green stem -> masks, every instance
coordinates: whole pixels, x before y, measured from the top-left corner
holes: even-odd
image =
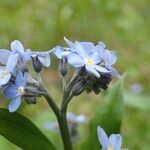
[[[61,112],[56,104],[53,100],[51,96],[50,96],[47,91],[43,86],[43,91],[46,93],[43,95],[47,101],[49,105],[52,109],[57,118],[60,130],[61,136],[63,143],[64,146],[64,150],[72,150],[72,144],[69,132],[68,123],[67,125],[66,110],[65,112]],[[68,96],[64,94],[63,98],[65,99]]]

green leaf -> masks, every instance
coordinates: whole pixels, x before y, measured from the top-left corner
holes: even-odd
[[[55,148],[46,136],[33,124],[30,120],[18,113],[17,112],[13,113],[9,113],[7,109],[4,109],[0,108],[0,134],[13,143],[23,149],[28,150],[42,150],[40,149],[47,150],[55,150]]]
[[[109,135],[113,133],[119,133],[120,131],[122,119],[123,113],[123,98],[122,81],[118,81],[118,82],[114,87],[109,90],[103,102],[98,105],[95,113],[89,124],[89,133],[87,137],[87,138],[82,146],[83,146],[82,149],[91,150],[98,150],[100,147],[100,145],[98,141],[97,132],[97,127],[98,125],[102,127],[106,132]]]

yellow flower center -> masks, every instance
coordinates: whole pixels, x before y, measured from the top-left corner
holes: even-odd
[[[106,149],[108,150],[113,150],[115,149],[111,146]]]
[[[24,87],[19,87],[18,90],[19,95],[23,95],[24,93]]]
[[[90,59],[85,58],[85,64],[90,65],[90,66],[94,65],[94,62]]]
[[[3,79],[7,76],[8,72],[7,71],[3,71],[0,75],[0,78]]]

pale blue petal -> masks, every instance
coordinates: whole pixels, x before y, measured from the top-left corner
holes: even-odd
[[[73,43],[66,38],[64,36],[64,40],[68,46],[72,49],[75,49],[75,47],[74,43]]]
[[[6,69],[9,73],[13,72],[14,68],[15,68],[18,61],[19,55],[20,54],[15,53],[13,54],[11,54],[8,59],[8,61],[6,65]]]
[[[8,58],[11,52],[7,50],[3,49],[0,49],[0,64],[6,65],[8,60]]]
[[[11,48],[12,52],[19,52],[24,53],[24,48],[21,42],[17,40],[13,41],[11,44]]]
[[[110,66],[106,66],[106,69],[107,67],[110,71],[110,73],[113,77],[114,76],[118,78],[122,78],[121,74],[120,76],[119,74],[116,69],[115,69]]]
[[[82,58],[78,55],[74,53],[72,53],[68,55],[67,60],[69,64],[75,67],[80,67],[84,66],[84,62]]]
[[[72,53],[73,52],[68,51],[64,51],[63,53],[62,51],[61,58],[67,58],[68,55]]]
[[[81,42],[76,41],[75,44],[75,49],[76,53],[78,53],[81,57],[85,58],[86,57],[87,59],[89,51],[86,49],[84,49],[84,47],[81,43]]]
[[[89,59],[90,59],[95,63],[93,64],[97,64],[101,62],[102,60],[102,59],[99,54],[95,51],[94,51],[90,53],[89,53],[88,57],[89,55]]]
[[[109,145],[109,140],[107,135],[103,129],[99,126],[97,128],[97,133],[99,142],[101,145],[103,149],[107,149]]]
[[[11,74],[9,73],[4,77],[6,78],[0,79],[0,86],[2,86],[8,83],[11,77]]]
[[[105,73],[110,73],[111,71],[104,67],[103,67],[96,65],[94,67],[98,72]]]
[[[16,111],[19,107],[21,104],[21,97],[19,96],[15,97],[9,104],[9,111],[12,112]]]
[[[97,71],[93,66],[85,65],[86,71],[89,72],[89,73],[95,75],[98,79],[100,76],[100,75]]]
[[[101,58],[103,59],[104,57],[104,52],[105,54],[104,47],[105,49],[104,43],[100,42],[102,43],[100,43],[96,46],[94,47],[94,51],[97,51]]]
[[[58,58],[61,59],[61,56],[62,52],[66,51],[61,47],[60,46],[56,46],[53,50],[54,55]]]
[[[91,53],[93,51],[94,45],[92,42],[78,42],[81,46],[82,44],[83,49],[85,50],[87,54]]]
[[[16,85],[12,84],[11,85],[7,87],[4,91],[4,94],[6,98],[11,99],[17,96],[18,94],[18,90],[17,92],[18,89]]]
[[[112,146],[113,146],[114,150],[120,150],[122,143],[122,138],[120,134],[112,134],[111,136],[110,134],[109,141],[109,145]]]
[[[15,83],[19,88],[19,86],[23,86],[23,88],[26,84],[27,77],[28,73],[23,73],[20,71],[18,71],[16,75],[16,79]]]
[[[105,58],[103,58],[106,65],[113,65],[117,60],[117,56],[115,51],[113,51],[105,50],[104,57]]]
[[[28,51],[27,49],[23,56],[23,62],[28,62],[32,60],[31,57],[32,51],[28,49]]]
[[[45,57],[38,56],[39,61],[44,65],[44,66],[49,67],[51,62],[50,60],[50,56],[48,55],[44,56]]]

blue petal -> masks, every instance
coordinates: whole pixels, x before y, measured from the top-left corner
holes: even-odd
[[[12,52],[19,52],[24,53],[24,48],[21,42],[17,40],[13,41],[11,44],[11,48]]]
[[[72,53],[68,55],[67,60],[69,64],[75,67],[80,67],[84,66],[84,62],[82,58],[78,55],[74,53]]]
[[[103,59],[105,51],[104,50],[105,47],[103,42],[103,44],[101,43],[99,43],[98,45],[94,47],[94,51],[97,51],[101,58]]]
[[[97,133],[99,142],[101,145],[103,149],[107,149],[109,145],[109,140],[107,135],[103,129],[99,126],[97,128]]]
[[[26,80],[27,80],[28,73],[24,73],[24,75],[21,71],[17,72],[16,77],[15,85],[16,84],[19,88],[19,86],[23,86],[23,88],[26,84]]]
[[[18,94],[18,90],[17,92],[18,89],[16,85],[12,84],[11,85],[7,87],[4,91],[4,94],[6,98],[11,99],[17,96]]]
[[[119,74],[116,69],[115,69],[110,66],[106,66],[106,69],[107,67],[110,71],[111,75],[117,77],[118,78],[122,78],[121,74],[120,76]]]
[[[31,57],[31,55],[32,51],[28,49],[28,50],[25,51],[23,55],[23,60],[22,58],[23,62],[27,62],[32,60]]]
[[[110,134],[109,141],[109,145],[112,146],[113,146],[114,150],[120,150],[122,143],[122,138],[120,134],[112,134],[111,136]]]
[[[3,78],[4,79],[0,78],[0,86],[2,86],[8,83],[11,77],[11,74],[10,73],[6,73],[8,74]],[[2,72],[4,71],[0,71],[0,75]]]
[[[44,66],[49,67],[51,62],[50,60],[50,56],[48,55],[47,55],[43,57],[42,56],[38,56],[39,61],[44,65]]]
[[[87,52],[88,54],[93,51],[94,45],[92,42],[77,42],[81,44],[84,50],[86,50],[86,54]]]
[[[101,62],[102,60],[102,59],[99,54],[95,51],[94,51],[90,53],[89,53],[88,57],[89,55],[89,59],[90,59],[95,63],[93,64],[97,64]]]
[[[15,97],[9,104],[9,111],[12,112],[16,111],[19,107],[21,104],[21,97],[19,96]]]
[[[15,68],[18,61],[19,55],[20,54],[15,53],[13,54],[11,54],[8,59],[8,61],[6,65],[6,70],[10,73],[12,73],[14,69]]]
[[[76,41],[75,43],[75,47],[76,49],[75,50],[80,56],[84,58],[85,56],[87,58],[89,53],[91,53],[86,49],[85,48],[81,42]]]
[[[103,73],[110,73],[111,71],[104,67],[103,67],[96,65],[94,66],[97,71]]]
[[[61,59],[61,56],[62,52],[66,51],[61,47],[60,46],[56,46],[53,50],[54,55],[58,58]]]
[[[8,60],[8,58],[11,52],[7,50],[3,49],[0,49],[0,64],[6,65]]]
[[[117,60],[116,52],[114,51],[105,50],[104,57],[105,58],[103,58],[106,65],[113,65]]]
[[[95,68],[95,67],[87,65],[85,65],[85,67],[87,71],[88,72],[94,75],[98,78],[100,77],[100,75]]]
[[[68,46],[72,49],[75,49],[75,47],[74,43],[73,43],[66,38],[64,36],[64,40]]]

